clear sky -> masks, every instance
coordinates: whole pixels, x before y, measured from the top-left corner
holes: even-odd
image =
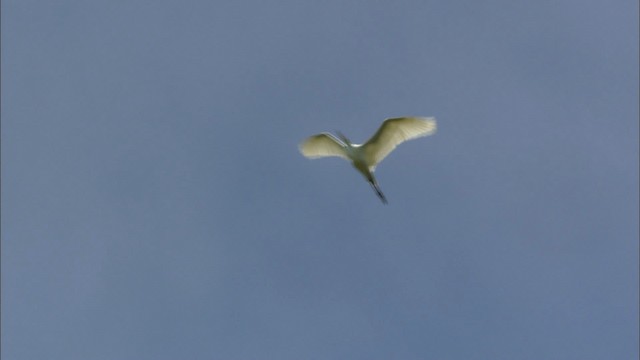
[[[140,1],[4,0],[2,12],[2,359],[638,359],[638,1]],[[385,118],[405,115],[436,116],[439,130],[435,135],[403,144],[383,162],[375,174],[390,203],[384,206],[361,176],[341,159],[307,160],[297,150],[298,143],[313,133],[339,130],[357,142],[366,140]]]

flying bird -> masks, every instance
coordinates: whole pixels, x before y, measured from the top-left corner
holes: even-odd
[[[378,164],[400,144],[405,141],[433,134],[436,130],[436,120],[432,117],[400,117],[385,120],[375,134],[363,144],[354,144],[345,136],[337,131],[338,138],[329,133],[323,133],[311,136],[302,142],[298,148],[305,157],[312,159],[324,157],[340,157],[348,161],[364,176],[383,203],[387,203],[386,198],[380,189],[373,174]]]

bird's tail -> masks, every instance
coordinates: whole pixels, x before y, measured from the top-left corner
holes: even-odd
[[[387,204],[388,203],[385,196],[384,195],[380,189],[376,180],[374,179],[376,178],[371,177],[369,180],[369,182],[372,187],[377,194],[378,196],[384,204]]]

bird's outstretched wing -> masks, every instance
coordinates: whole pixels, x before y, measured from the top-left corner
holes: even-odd
[[[362,145],[366,160],[370,166],[375,167],[379,163],[402,142],[416,138],[433,134],[436,130],[436,122],[434,117],[402,117],[400,118],[393,118],[385,120],[378,130],[366,143]]]
[[[305,157],[314,159],[315,158],[334,156],[340,157],[349,160],[349,159],[345,150],[345,145],[339,139],[328,133],[320,133],[322,134],[315,135],[308,138],[300,144],[299,148],[301,152]]]

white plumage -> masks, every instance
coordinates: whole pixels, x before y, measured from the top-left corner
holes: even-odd
[[[328,133],[317,134],[308,138],[300,144],[300,151],[305,157],[313,159],[323,157],[336,156],[350,161],[357,170],[362,173],[384,203],[387,202],[376,181],[373,173],[377,165],[402,142],[416,138],[433,134],[436,130],[436,120],[432,117],[399,117],[385,120],[376,133],[364,144],[352,144],[343,134],[338,134],[340,139]]]

